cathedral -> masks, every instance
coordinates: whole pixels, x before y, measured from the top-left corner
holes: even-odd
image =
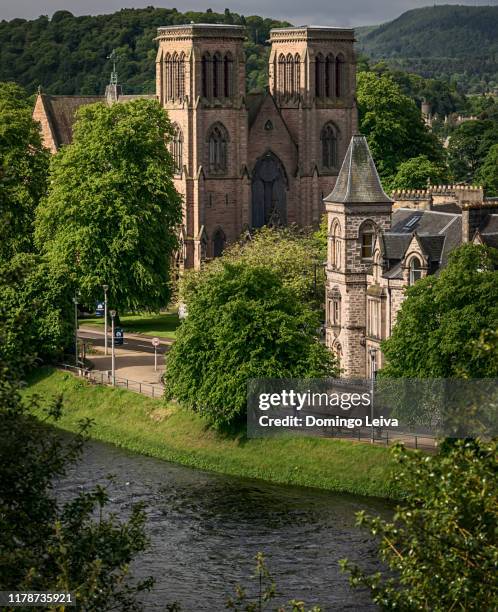
[[[273,29],[270,34],[269,82],[265,92],[246,92],[244,43],[246,36],[243,25],[191,24],[159,28],[157,37],[156,88],[155,97],[167,111],[174,128],[174,135],[170,147],[175,163],[175,186],[183,197],[183,224],[179,231],[178,268],[200,268],[203,261],[219,256],[227,244],[254,228],[270,225],[318,226],[324,210],[323,200],[332,190],[351,138],[357,129],[357,112],[355,102],[355,74],[354,33],[352,29],[310,26]],[[111,82],[104,96],[53,96],[39,92],[33,116],[41,125],[45,145],[54,152],[62,145],[70,143],[75,112],[79,106],[99,101],[122,102],[144,96],[123,95],[119,84]]]

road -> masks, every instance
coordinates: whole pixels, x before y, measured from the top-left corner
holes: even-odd
[[[125,332],[125,339],[123,345],[120,346],[116,345],[116,348],[123,348],[130,351],[154,354],[154,348],[149,340],[145,339],[131,338],[127,338]],[[95,333],[88,331],[84,331],[80,330],[77,336],[83,340],[91,340],[94,346],[104,347],[104,338],[103,334]],[[157,349],[158,354],[164,354],[169,347],[165,345],[159,345]],[[109,333],[108,344],[108,348],[111,349],[111,338]]]

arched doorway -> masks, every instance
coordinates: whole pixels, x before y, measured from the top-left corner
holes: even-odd
[[[258,160],[253,171],[252,184],[252,227],[257,228],[265,225],[276,226],[287,224],[287,211],[286,200],[287,180],[284,168],[279,159],[273,153],[269,152]]]

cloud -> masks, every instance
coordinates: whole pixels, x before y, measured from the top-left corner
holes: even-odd
[[[301,0],[289,0],[270,3],[266,0],[181,0],[158,1],[148,0],[2,0],[0,6],[0,19],[26,18],[33,19],[42,14],[52,15],[56,10],[67,10],[76,15],[110,13],[123,8],[138,8],[153,5],[158,7],[171,8],[175,6],[181,11],[191,10],[204,11],[209,7],[222,13],[227,6],[231,11],[248,15],[253,14],[287,20],[297,25],[308,24],[316,24],[338,26],[349,26],[378,24],[395,18],[407,10],[433,4],[430,0],[331,0],[309,0],[305,3]],[[467,3],[473,5],[498,5],[498,0],[480,0]],[[463,0],[441,0],[435,4],[461,4]]]

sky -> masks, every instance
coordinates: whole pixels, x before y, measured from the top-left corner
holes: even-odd
[[[394,19],[407,10],[435,4],[466,4],[475,6],[498,5],[498,0],[441,0],[437,2],[426,0],[275,0],[270,1],[266,0],[143,0],[0,0],[0,20],[18,18],[32,19],[42,15],[51,15],[58,10],[67,10],[76,15],[111,13],[122,8],[139,8],[153,5],[157,7],[170,8],[175,7],[180,11],[194,10],[203,11],[208,8],[221,13],[227,6],[231,11],[247,15],[252,14],[286,20],[296,25],[310,24],[315,25],[347,26],[370,25],[378,24]]]

